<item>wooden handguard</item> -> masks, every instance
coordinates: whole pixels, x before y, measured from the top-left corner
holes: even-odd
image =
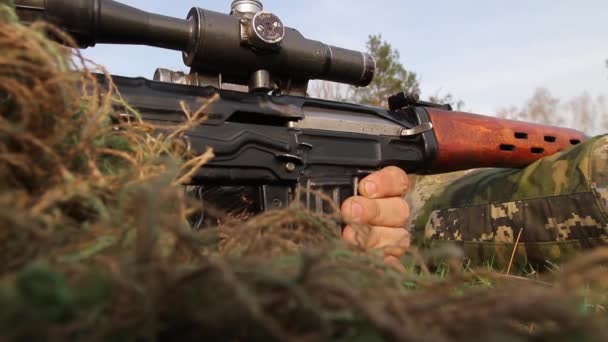
[[[444,172],[459,170],[470,168],[491,167],[519,168],[530,164],[541,158],[545,157],[579,144],[586,138],[581,132],[571,129],[497,118],[461,112],[450,111],[434,108],[426,108],[433,125],[438,144],[438,153],[433,165],[433,170]]]

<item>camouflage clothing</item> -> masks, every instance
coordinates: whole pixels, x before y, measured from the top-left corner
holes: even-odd
[[[563,152],[541,160],[523,169],[482,169],[436,176],[416,177],[413,181],[413,189],[407,197],[412,208],[411,227],[416,243],[427,246],[435,246],[455,242],[464,249],[466,256],[476,263],[492,262],[499,267],[508,263],[517,241],[516,262],[522,265],[529,264],[539,265],[562,262],[578,251],[600,245],[608,244],[608,136],[595,138]]]

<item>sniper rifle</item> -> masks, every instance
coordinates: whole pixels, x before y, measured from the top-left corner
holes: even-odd
[[[402,93],[389,98],[389,109],[312,98],[307,96],[308,80],[319,79],[363,87],[369,85],[375,73],[375,61],[369,54],[345,49],[307,39],[295,29],[285,27],[277,16],[264,10],[260,0],[235,0],[229,15],[194,7],[185,20],[147,12],[110,0],[15,0],[16,10],[22,21],[46,20],[69,32],[82,48],[99,44],[137,44],[182,51],[184,63],[191,68],[189,74],[157,68],[153,80],[112,76],[121,95],[142,114],[143,119],[158,124],[174,124],[184,120],[180,101],[195,109],[216,96],[207,108],[208,120],[185,133],[190,148],[201,154],[211,147],[216,157],[197,172],[190,183],[201,188],[253,186],[256,211],[283,208],[298,198],[311,210],[325,212],[327,204],[311,190],[320,191],[338,203],[357,192],[357,183],[360,178],[382,167],[393,165],[412,173],[428,174],[482,167],[518,168],[582,142],[584,137],[579,131],[455,111],[450,106],[427,103]]]

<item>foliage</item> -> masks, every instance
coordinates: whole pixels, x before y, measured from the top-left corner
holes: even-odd
[[[373,81],[368,87],[355,89],[352,98],[354,102],[371,105],[387,107],[388,97],[402,91],[408,94],[419,94],[420,90],[417,75],[413,72],[406,70],[401,63],[399,51],[395,49],[387,42],[382,40],[382,35],[370,35],[367,44],[367,51],[376,59],[376,74]]]
[[[451,105],[454,110],[456,110],[460,111],[464,110],[465,105],[464,101],[460,99],[456,99],[451,93],[448,93],[444,95],[440,95],[438,91],[436,94],[429,97],[428,101],[433,103],[440,104],[447,104]]]
[[[514,106],[500,108],[497,112],[497,116],[503,118],[533,122],[551,125],[561,125],[571,127],[582,131],[588,134],[593,134],[602,133],[608,130],[608,103],[605,96],[591,97],[587,91],[570,99],[563,101],[555,97],[545,88],[538,88],[533,95],[522,108]]]
[[[334,101],[347,102],[355,102],[352,98],[353,96],[354,87],[334,82],[324,81],[318,80],[310,83],[309,94],[311,97]]]
[[[548,89],[540,87],[542,88],[537,88],[533,96],[528,100],[523,108],[519,110],[515,107],[501,108],[503,109],[498,110],[497,116],[508,119],[527,121],[551,125],[557,125],[562,123],[563,119],[556,115],[560,103],[559,99],[553,97]]]
[[[374,79],[368,87],[362,88],[351,87],[332,82],[322,81],[313,82],[310,93],[313,97],[336,101],[345,101],[383,107],[387,106],[389,97],[403,91],[407,94],[420,94],[420,84],[416,73],[406,70],[401,61],[399,52],[390,43],[383,41],[381,35],[370,35],[367,44],[367,52],[376,59],[376,71]],[[455,110],[463,110],[465,102],[457,99],[449,93],[442,95],[438,92],[430,96],[428,101],[440,104],[450,104]]]
[[[537,89],[533,95],[521,109],[516,106],[504,107],[497,110],[497,116],[503,118],[528,121],[552,125],[563,125],[577,129],[589,134],[602,134],[608,132],[608,101],[604,95],[600,95],[594,98],[586,91],[577,96],[564,101],[552,96],[548,89],[542,87]],[[608,58],[604,63],[608,69]]]

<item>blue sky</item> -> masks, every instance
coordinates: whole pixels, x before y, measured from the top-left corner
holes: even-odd
[[[608,71],[605,67],[605,60],[608,56],[608,0],[513,0],[507,1],[451,0],[404,1],[392,0],[264,0],[265,9],[278,14],[286,25],[298,29],[308,38],[351,49],[364,49],[368,35],[379,33],[400,51],[402,64],[418,73],[422,86],[423,96],[449,92],[466,102],[466,108],[475,112],[493,114],[497,108],[513,105],[521,105],[540,86],[547,87],[555,96],[566,99],[587,91],[593,96],[608,93]],[[114,74],[151,77],[157,66],[185,70],[180,53],[153,48],[102,46],[86,50],[85,55],[106,66]],[[181,0],[121,0],[121,2],[147,10],[183,18],[193,5],[221,12],[229,12],[230,0],[185,1]]]

